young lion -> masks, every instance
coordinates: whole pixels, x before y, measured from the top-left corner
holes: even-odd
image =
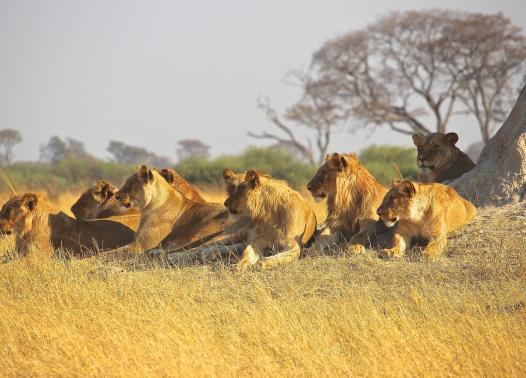
[[[178,265],[186,265],[197,261],[202,262],[210,262],[233,256],[239,256],[245,248],[247,238],[251,225],[251,220],[248,215],[231,215],[234,222],[222,232],[205,242],[201,240],[192,245],[188,245],[178,250],[167,251],[168,255],[168,260],[171,264]],[[228,168],[223,171],[223,179],[225,183],[227,195],[232,195],[240,183],[244,181],[246,172],[236,174]],[[312,217],[303,238],[302,243],[305,244],[309,241],[316,229],[316,218]],[[273,179],[270,175],[257,171],[258,176]]]
[[[121,250],[139,252],[147,251],[153,248],[160,249],[180,248],[197,241],[206,239],[220,233],[233,222],[223,205],[210,203],[198,203],[188,199],[175,189],[157,172],[143,165],[130,177],[116,195],[117,200],[126,208],[139,207],[141,215],[141,220],[136,235],[135,241]]]
[[[315,228],[308,225],[315,224],[315,216],[309,205],[299,193],[291,189],[286,183],[263,176],[251,170],[246,173],[242,182],[237,185],[234,191],[225,201],[225,205],[231,214],[236,215],[247,216],[250,220],[250,228],[247,233],[247,245],[242,254],[240,261],[236,264],[236,268],[244,268],[256,264],[265,269],[296,260],[300,257],[301,248],[306,238],[313,235]],[[267,250],[281,251],[273,256],[264,256]]]
[[[420,238],[427,239],[428,243],[423,252],[423,256],[431,260],[436,259],[445,248],[447,233],[457,230],[471,221],[476,216],[476,210],[472,203],[464,199],[451,187],[441,184],[424,184],[407,181],[400,182],[394,179],[393,186],[385,196],[381,205],[378,209],[378,214],[387,227],[397,226],[392,242],[392,248],[381,251],[383,255],[399,258],[410,245],[413,238]]]
[[[476,167],[473,161],[455,145],[459,139],[457,133],[448,133],[446,134],[437,132],[424,136],[420,134],[415,134],[412,136],[414,144],[417,148],[417,164],[420,170],[419,178],[421,182],[427,183],[438,182],[446,182],[457,178]]]
[[[330,236],[323,235],[318,244],[350,242],[350,251],[362,252],[377,232],[385,231],[377,222],[376,210],[380,204],[384,195],[387,191],[361,164],[355,154],[341,154],[335,153],[331,155],[327,155],[325,164],[320,167],[314,177],[308,184],[308,189],[316,201],[327,199],[328,214],[326,224],[330,232]]]
[[[0,211],[0,233],[4,235],[15,234],[16,238],[16,248],[19,254],[26,255],[32,250],[40,254],[51,255],[54,249],[62,248],[78,256],[82,256],[89,250],[99,250],[105,248],[112,249],[128,244],[133,238],[134,232],[123,224],[109,220],[81,221],[72,218],[54,208],[48,201],[46,197],[40,194],[27,193],[21,196],[15,196],[5,203]]]

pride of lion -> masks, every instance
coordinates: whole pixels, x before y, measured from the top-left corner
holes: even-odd
[[[420,182],[393,180],[391,189],[384,187],[360,162],[356,154],[330,153],[306,187],[315,201],[326,201],[327,219],[319,225],[312,207],[303,195],[283,181],[257,170],[235,173],[227,168],[223,172],[227,198],[223,204],[207,202],[194,187],[172,168],[158,169],[140,165],[120,189],[103,179],[82,193],[80,197],[71,207],[72,217],[54,208],[43,194],[29,193],[12,196],[0,209],[0,235],[14,235],[16,252],[21,256],[59,256],[86,257],[102,252],[118,253],[166,263],[170,266],[183,266],[198,263],[223,261],[238,269],[245,269],[252,266],[265,269],[299,260],[305,251],[323,253],[335,249],[357,254],[371,249],[384,259],[402,257],[417,239],[425,242],[421,256],[428,260],[436,260],[446,247],[448,233],[458,230],[477,216],[475,206],[446,184],[473,168],[475,164],[455,145],[459,136],[454,133],[434,133],[426,136],[415,134],[412,139],[417,148],[417,164],[420,169]]]

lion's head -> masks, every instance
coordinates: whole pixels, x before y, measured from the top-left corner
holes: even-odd
[[[229,197],[225,200],[224,204],[231,214],[235,215],[239,214],[244,213],[247,207],[247,203],[250,192],[256,188],[260,183],[260,178],[258,173],[253,170],[249,170],[243,175],[243,179],[239,179],[239,180],[235,186],[230,188]]]
[[[423,171],[439,171],[445,167],[454,157],[457,151],[455,145],[460,137],[455,133],[448,133],[446,134],[437,132],[424,136],[420,134],[415,134],[412,136],[414,144],[417,148],[417,166]]]
[[[337,180],[339,175],[356,173],[360,170],[361,166],[356,155],[354,154],[342,154],[334,153],[326,156],[325,162],[318,170],[312,180],[308,183],[307,187],[314,199],[318,202],[323,200],[332,195],[336,192]]]
[[[0,235],[9,235],[13,233],[20,235],[22,235],[30,231],[32,227],[32,220],[38,205],[39,199],[37,195],[32,193],[27,193],[21,196],[14,196],[7,201],[2,207],[0,211]]]
[[[112,210],[112,215],[117,215],[124,212],[126,210],[119,207],[115,209],[109,209],[109,207],[113,207],[110,199],[117,193],[118,189],[110,183],[104,180],[100,180],[93,186],[89,188],[84,192],[82,193],[80,197],[70,209],[77,219],[82,220],[94,219],[104,217],[104,213]]]
[[[148,187],[155,181],[154,171],[150,169],[147,166],[143,165],[137,168],[137,172],[135,173],[127,179],[122,188],[119,189],[115,196],[120,205],[126,209],[138,207],[146,202],[145,199],[146,194],[151,191]],[[156,175],[160,176],[155,172]]]
[[[172,168],[164,168],[160,170],[155,169],[172,187],[180,193],[186,198],[191,200],[195,202],[206,202],[196,189],[190,185],[187,181]]]
[[[393,186],[385,195],[381,205],[376,212],[387,227],[393,227],[400,219],[409,219],[411,216],[412,201],[416,193],[416,189],[412,182],[406,180],[401,182],[393,179]]]

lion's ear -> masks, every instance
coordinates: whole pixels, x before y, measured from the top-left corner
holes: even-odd
[[[32,193],[28,193],[23,195],[21,200],[23,205],[27,207],[30,211],[33,211],[36,207],[38,202],[38,198],[36,194]]]
[[[420,146],[424,137],[422,134],[417,133],[412,135],[413,143],[414,141],[415,146]]]
[[[444,135],[444,140],[449,144],[452,146],[454,146],[457,142],[459,138],[457,133],[452,132]]]
[[[394,187],[400,185],[401,181],[399,179],[393,178],[392,181],[392,186]]]
[[[329,161],[331,158],[331,154],[327,154],[325,157],[325,161]]]
[[[175,180],[174,173],[167,169],[161,169],[160,174],[168,183],[173,184]]]
[[[416,189],[413,183],[407,180],[405,181],[404,181],[400,184],[399,189],[400,191],[409,197],[413,197],[415,195],[416,191]]]
[[[330,163],[338,170],[340,170],[344,168],[345,167],[343,164],[342,160],[344,160],[344,157],[337,153],[333,153],[330,157]],[[347,163],[345,160],[345,164]]]
[[[253,170],[249,170],[245,175],[245,181],[246,181],[250,184],[251,188],[254,188],[258,186],[259,184],[259,177],[257,172]]]
[[[234,179],[235,181],[235,176],[234,172],[230,169],[229,168],[225,168],[223,171],[222,176],[224,180],[227,183],[231,183]]]
[[[346,168],[349,164],[346,156],[342,155],[340,157],[340,165],[342,168]]]
[[[141,165],[138,169],[138,175],[145,183],[153,181],[153,172],[145,165]]]

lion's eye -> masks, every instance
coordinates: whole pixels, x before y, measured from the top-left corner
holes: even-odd
[[[440,148],[438,147],[440,146],[436,145],[432,147],[433,150],[437,150]]]

